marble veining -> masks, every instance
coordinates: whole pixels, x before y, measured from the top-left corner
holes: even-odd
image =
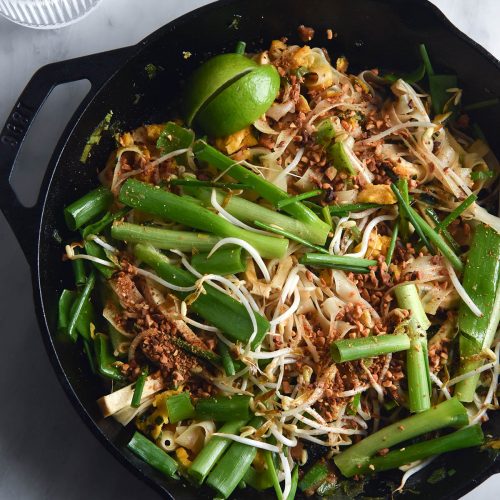
[[[80,420],[66,398],[53,373],[39,335],[32,303],[29,269],[13,236],[2,215],[0,215],[0,238],[2,245],[0,264],[0,322],[2,338],[2,362],[0,366],[0,393],[2,398],[0,416],[0,499],[59,500],[132,498],[157,499],[158,495],[130,474],[105,451]],[[74,25],[54,31],[38,31],[20,27],[0,17],[0,125],[4,122],[20,91],[37,68],[52,62],[133,44],[162,25],[180,15],[208,2],[203,0],[103,0],[93,13]],[[463,31],[500,58],[500,37],[497,26],[500,15],[500,2],[496,0],[433,0],[436,5]],[[23,184],[31,184],[48,153],[49,141],[43,134],[31,140],[30,151],[23,162],[32,164],[22,179]],[[466,496],[467,500],[498,498],[500,479],[498,474]],[[46,119],[50,125],[61,126],[61,105],[56,103]],[[60,89],[62,107],[78,98],[75,89]]]

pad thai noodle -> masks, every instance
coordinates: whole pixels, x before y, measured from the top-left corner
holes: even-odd
[[[421,45],[422,64],[414,73],[399,74],[370,69],[351,75],[347,57],[335,58],[323,49],[276,40],[264,52],[244,55],[244,43],[236,50],[253,68],[237,76],[242,79],[263,69],[279,84],[264,112],[246,126],[223,136],[213,135],[255,108],[240,101],[236,112],[226,84],[200,106],[197,117],[144,125],[116,136],[117,147],[99,174],[100,186],[64,209],[72,236],[65,248],[65,259],[71,260],[77,287],[62,292],[59,304],[59,330],[87,354],[91,369],[109,383],[98,403],[103,415],[123,424],[129,450],[169,478],[187,477],[193,484],[206,485],[216,498],[227,498],[242,487],[274,493],[278,499],[293,499],[296,494],[327,494],[348,478],[358,479],[399,467],[401,484],[440,454],[484,444],[482,425],[498,407],[500,279],[500,220],[497,214],[499,164],[475,120],[474,110],[492,103],[462,104],[462,92],[454,75],[436,73],[425,47]],[[226,110],[222,121],[215,106]]]

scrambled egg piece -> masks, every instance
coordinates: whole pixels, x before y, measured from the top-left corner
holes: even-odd
[[[376,259],[380,255],[386,255],[390,244],[391,238],[388,236],[383,236],[372,232],[369,239],[367,252],[366,253],[365,258],[370,259]],[[361,249],[361,243],[354,248],[355,253]]]
[[[190,467],[190,466],[192,462],[189,458],[188,452],[187,452],[185,448],[181,447],[180,447],[175,450],[177,460],[182,466],[186,468]]]
[[[230,135],[226,137],[216,139],[215,143],[217,148],[222,151],[229,155],[231,155],[236,152],[245,147],[253,146],[257,144],[257,140],[252,134],[250,127],[247,127]]]
[[[383,184],[369,184],[358,194],[357,198],[357,202],[376,203],[384,205],[391,205],[397,202],[396,198],[389,185]]]
[[[307,77],[305,83],[308,88],[312,90],[324,90],[333,85],[334,79],[334,75],[331,67],[322,50],[320,49],[312,49],[308,46],[302,46],[292,55],[292,66],[297,67],[303,67],[307,69],[309,73],[313,73],[317,76],[314,78]]]
[[[165,124],[152,124],[150,125],[145,125],[147,139],[152,142],[156,142],[158,139],[161,133],[165,127]]]
[[[346,73],[348,68],[349,63],[346,57],[342,56],[342,57],[337,58],[336,63],[336,69],[341,72],[344,73]]]
[[[168,390],[157,395],[154,399],[152,404],[155,409],[149,416],[143,415],[139,416],[136,420],[136,425],[139,430],[146,434],[150,435],[155,441],[160,436],[163,425],[169,423],[166,401],[170,396],[177,394],[183,390],[180,388],[176,390]]]

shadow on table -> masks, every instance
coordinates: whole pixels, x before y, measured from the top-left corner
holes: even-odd
[[[0,367],[0,498],[47,499],[126,499],[130,498],[155,499],[159,497],[123,467],[105,450],[85,426],[69,403],[53,372],[42,342],[34,311],[29,270],[24,258],[4,218],[0,214],[0,238],[2,245],[0,252],[0,319],[2,342],[2,360]]]

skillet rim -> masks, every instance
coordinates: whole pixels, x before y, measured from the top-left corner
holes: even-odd
[[[33,293],[36,313],[45,348],[57,377],[72,405],[93,434],[115,458],[138,478],[145,482],[157,492],[170,498],[174,498],[167,488],[152,478],[147,470],[142,469],[132,462],[114,442],[101,430],[77,395],[63,368],[55,346],[56,341],[51,335],[46,312],[43,304],[40,265],[40,250],[42,243],[42,223],[50,191],[50,185],[61,155],[71,134],[79,123],[81,118],[113,76],[118,72],[156,40],[207,11],[224,6],[238,5],[241,0],[219,0],[202,6],[183,15],[161,27],[134,45],[129,47],[130,51],[120,63],[99,85],[89,100],[79,107],[68,123],[54,151],[40,189],[43,200],[40,204],[37,218],[36,252],[33,261],[29,262],[32,275]],[[479,44],[456,27],[437,6],[426,0],[420,0],[441,25],[443,30],[448,30],[453,35],[463,40],[481,56],[500,70],[500,61]],[[494,463],[480,474],[469,481],[467,485],[455,492],[454,496],[461,496],[472,490],[491,476],[500,471],[500,460],[497,459]],[[390,6],[396,4],[398,0],[376,0]]]

